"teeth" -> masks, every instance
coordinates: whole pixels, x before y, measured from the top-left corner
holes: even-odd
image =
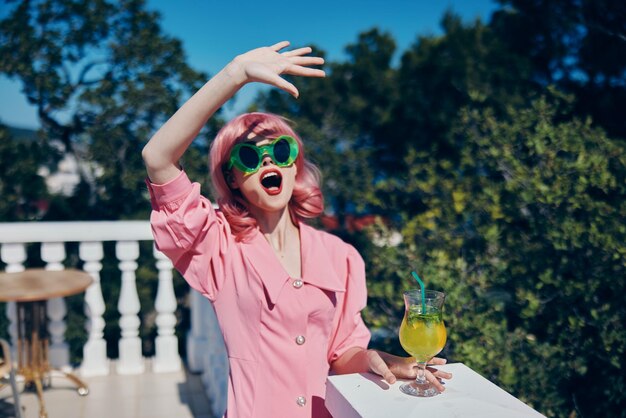
[[[270,172],[265,174],[264,173],[263,179],[264,179],[268,178],[272,176],[276,176],[279,175],[275,172]]]

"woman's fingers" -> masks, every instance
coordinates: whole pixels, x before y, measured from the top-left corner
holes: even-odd
[[[429,372],[436,377],[440,379],[451,379],[452,377],[452,373],[447,372],[433,368],[429,367],[427,367],[427,371]]]
[[[300,56],[295,56],[289,58],[291,65],[287,67],[283,72],[287,74],[310,77],[325,77],[325,73],[322,69],[307,68],[311,66],[324,65],[324,59],[320,57]]]
[[[281,52],[281,56],[288,59],[290,63],[301,66],[324,65],[324,58],[315,56],[306,56],[313,51],[310,47],[304,47],[300,48],[282,53]]]
[[[293,97],[298,98],[299,96],[299,92],[295,86],[291,83],[287,82],[287,81],[280,77],[277,78],[280,80],[276,80],[275,84],[274,82],[273,84],[277,87],[285,91],[293,96]]]
[[[434,386],[436,387],[439,392],[444,392],[445,388],[442,383],[434,374],[427,370],[425,374],[426,379]]]
[[[378,353],[374,350],[368,350],[367,355],[369,366],[371,371],[383,377],[385,381],[391,384],[395,383],[396,379],[395,375],[392,373],[385,362]]]
[[[433,357],[428,363],[428,364],[433,365],[442,365],[447,363],[447,359],[435,357]]]
[[[301,76],[312,77],[325,77],[326,73],[322,70],[305,67],[294,65],[287,68],[284,72],[285,74]]]
[[[299,56],[308,54],[312,52],[312,48],[308,47],[301,47],[303,48],[299,48],[289,51],[287,51],[281,54],[285,57],[288,57]]]
[[[290,58],[290,62],[295,65],[307,66],[318,65],[323,65],[324,63],[324,59],[320,57],[306,56],[302,56],[304,57],[297,56],[299,57],[292,57]]]
[[[452,379],[452,373],[447,372],[431,367],[427,367],[427,371],[431,372],[434,376],[440,379]],[[443,365],[447,363],[447,359],[434,357],[428,362],[428,366],[437,365]]]
[[[411,357],[400,357],[386,354],[385,358],[390,368],[396,377],[401,378],[405,378],[414,379],[416,376],[417,368],[417,364],[415,360]]]
[[[429,372],[434,376],[439,379],[452,379],[452,373],[447,372],[431,367],[427,367],[427,371]],[[433,357],[428,363],[428,365],[443,365],[447,363],[447,360],[443,358]]]
[[[290,45],[290,42],[288,41],[282,41],[270,46],[270,50],[271,49],[275,51],[279,51],[284,48]]]
[[[299,92],[295,86],[277,74],[265,71],[257,73],[255,78],[268,84],[272,85],[285,91],[290,94],[296,98],[299,96]]]

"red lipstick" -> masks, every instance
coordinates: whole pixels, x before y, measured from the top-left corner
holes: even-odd
[[[282,190],[282,175],[278,169],[274,168],[269,168],[269,169],[262,171],[259,176],[261,185],[267,194],[274,196],[280,194]]]

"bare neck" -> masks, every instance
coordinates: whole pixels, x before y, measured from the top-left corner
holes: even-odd
[[[253,213],[256,219],[260,229],[266,239],[277,253],[286,253],[289,249],[294,247],[299,250],[299,230],[292,220],[287,207],[280,211],[274,212]]]

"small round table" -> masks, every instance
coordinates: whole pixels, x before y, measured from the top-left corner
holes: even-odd
[[[41,418],[47,417],[43,396],[43,380],[53,369],[49,366],[48,355],[48,340],[46,306],[46,301],[53,298],[69,296],[84,291],[92,282],[92,278],[85,272],[72,269],[57,271],[50,271],[42,269],[28,269],[22,272],[12,273],[0,273],[0,301],[7,302],[16,302],[17,308],[17,347],[18,373],[24,377],[26,387],[34,385],[39,399]],[[77,385],[77,391],[82,396],[87,395],[89,391],[87,385],[80,379],[73,374],[58,370],[63,375]]]

